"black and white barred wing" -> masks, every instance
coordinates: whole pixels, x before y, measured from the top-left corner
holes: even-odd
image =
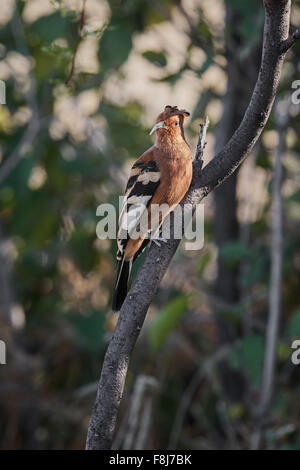
[[[160,174],[158,166],[154,160],[149,162],[137,162],[133,165],[129,179],[126,187],[124,199],[119,218],[118,247],[117,259],[121,261],[121,259],[129,237],[135,236],[137,227],[139,231],[146,231],[147,227],[140,226],[145,219],[146,210],[160,182]]]

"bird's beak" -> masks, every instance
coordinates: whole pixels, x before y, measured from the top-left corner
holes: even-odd
[[[157,123],[156,123],[151,130],[149,134],[150,135],[152,135],[157,129],[162,128],[166,128],[166,129],[168,128],[164,122],[165,121],[161,121]]]

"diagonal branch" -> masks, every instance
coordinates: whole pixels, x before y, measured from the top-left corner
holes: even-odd
[[[9,175],[17,165],[28,149],[34,141],[40,129],[39,121],[35,118],[31,118],[29,123],[20,141],[16,147],[11,154],[7,157],[3,163],[0,168],[0,184],[4,182]]]
[[[149,306],[179,244],[179,240],[172,239],[162,246],[152,245],[144,262],[137,275],[121,309],[117,325],[105,356],[98,388],[96,400],[88,432],[86,449],[110,449],[115,427],[118,410],[122,395],[131,354],[143,324]],[[211,191],[225,180],[242,162],[249,154],[260,135],[268,119],[279,82],[284,56],[282,48],[288,38],[291,4],[290,0],[264,0],[265,14],[265,22],[263,40],[263,50],[260,71],[252,97],[241,124],[228,143],[201,172],[197,171],[197,162],[194,163],[194,172],[192,184],[182,203],[191,203],[194,207]]]

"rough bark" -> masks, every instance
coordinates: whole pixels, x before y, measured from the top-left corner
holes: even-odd
[[[152,244],[147,256],[135,279],[122,307],[116,327],[105,356],[98,388],[96,400],[88,431],[86,449],[110,449],[113,437],[119,405],[122,397],[130,356],[144,322],[147,311],[162,278],[179,244],[178,240],[171,239],[167,243],[159,246]],[[189,202],[195,206],[211,191],[228,178],[249,154],[267,122],[272,106],[279,81],[284,55],[282,51],[282,45],[288,38],[290,15],[290,0],[265,0],[265,22],[262,61],[258,79],[252,97],[241,124],[228,143],[203,170],[198,171],[199,164],[195,166],[192,184],[183,202]]]

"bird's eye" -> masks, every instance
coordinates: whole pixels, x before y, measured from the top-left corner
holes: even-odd
[[[178,121],[175,121],[175,126],[178,126]]]

